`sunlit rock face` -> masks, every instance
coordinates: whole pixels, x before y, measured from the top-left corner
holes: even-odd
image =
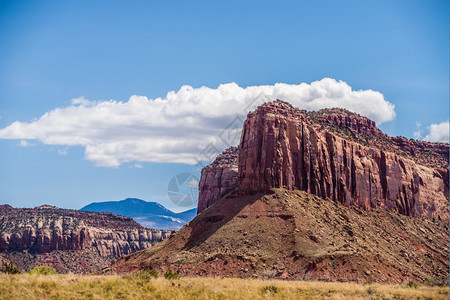
[[[448,220],[448,193],[449,181],[448,160],[449,144],[420,142],[398,137],[392,138],[382,133],[370,119],[358,115],[341,109],[330,109],[312,112],[297,109],[285,102],[277,100],[260,106],[256,111],[249,113],[243,127],[239,148],[237,152],[228,150],[222,154],[209,166],[203,169],[199,187],[199,213],[218,200],[220,196],[234,189],[239,189],[243,192],[267,191],[273,188],[283,187],[290,190],[299,189],[321,197],[368,210],[378,207],[397,211],[404,215]]]
[[[210,165],[202,169],[201,178],[199,185],[199,194],[198,213],[200,213],[215,202],[222,196],[235,189],[238,181],[238,148],[234,147],[231,147],[218,156]]]
[[[82,254],[89,254],[80,263],[87,266],[72,265],[68,264],[59,266],[59,272],[95,271],[95,266],[108,265],[110,261],[118,258],[123,255],[129,254],[147,248],[169,236],[173,231],[146,229],[130,218],[107,213],[100,213],[61,209],[46,205],[30,209],[15,209],[8,205],[1,205],[0,210],[0,252],[12,260],[23,269],[28,269],[28,265],[36,265],[39,260],[45,256],[49,259],[48,264],[59,264],[61,257],[76,257]]]

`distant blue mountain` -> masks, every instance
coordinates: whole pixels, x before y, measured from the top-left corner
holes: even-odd
[[[149,202],[135,198],[129,198],[119,201],[95,202],[87,205],[80,209],[81,211],[104,212],[108,212],[133,218],[137,222],[143,226],[149,228],[172,230],[177,230],[196,216],[197,212],[196,208],[179,213],[175,213],[169,210],[160,204],[155,202]]]

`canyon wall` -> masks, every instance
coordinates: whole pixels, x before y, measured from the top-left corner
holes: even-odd
[[[47,205],[31,209],[15,209],[8,205],[1,205],[0,210],[0,253],[2,253],[24,269],[28,269],[27,263],[19,262],[25,258],[21,252],[27,252],[39,255],[49,254],[55,256],[68,254],[63,252],[69,252],[73,255],[89,252],[91,256],[95,257],[94,261],[101,261],[104,266],[109,261],[131,253],[147,248],[169,236],[173,231],[146,229],[130,218],[107,213],[99,213],[60,209]],[[76,271],[77,269],[66,268],[59,271]],[[26,260],[33,260],[30,256]],[[88,269],[93,272],[93,267]]]
[[[368,210],[375,208],[392,209],[409,216],[444,219],[448,221],[448,194],[449,180],[448,161],[449,145],[441,143],[429,143],[409,140],[400,137],[392,138],[382,133],[371,120],[341,109],[322,110],[318,112],[308,112],[294,108],[289,104],[278,100],[261,106],[254,112],[249,113],[243,127],[238,156],[238,177],[227,181],[237,180],[235,187],[244,192],[265,191],[280,187],[303,190],[323,198]],[[217,178],[216,183],[220,185],[220,179],[213,165],[204,169],[200,183],[199,207],[203,209],[216,201],[220,193],[212,192],[217,188],[214,184],[202,185],[206,180],[202,177]],[[234,160],[230,160],[230,165],[221,165],[222,169],[235,168]]]
[[[238,164],[238,147],[231,147],[223,152],[222,154],[218,155],[214,162],[202,169],[200,182],[199,183],[199,199],[203,199],[198,203],[198,213],[200,213],[225,194],[235,189],[237,184]]]

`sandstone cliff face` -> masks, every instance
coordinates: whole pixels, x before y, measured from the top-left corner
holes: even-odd
[[[215,159],[215,161],[208,166],[202,169],[201,178],[199,184],[199,194],[198,213],[200,213],[225,194],[235,189],[237,184],[238,164],[238,148],[233,147],[226,150]]]
[[[369,145],[365,146],[357,141],[346,139],[324,128],[320,123],[311,121],[308,115],[281,101],[277,101],[260,107],[256,111],[249,114],[244,124],[239,153],[239,180],[240,188],[246,190],[268,190],[272,188],[285,187],[290,190],[300,189],[327,199],[340,202],[346,205],[354,205],[367,210],[377,207],[395,210],[405,215],[430,218],[439,218],[448,219],[448,186],[449,178],[448,169],[440,168],[432,168],[418,164],[411,159]],[[373,136],[379,133],[370,119],[360,123],[361,117],[355,121],[348,118],[339,119],[334,123],[343,124],[349,129],[365,135]]]
[[[445,143],[432,143],[407,139],[403,137],[390,137],[377,128],[375,122],[369,119],[343,109],[336,109],[323,109],[316,112],[311,112],[307,113],[308,119],[325,126],[326,130],[333,132],[345,139],[358,142],[358,143],[385,151],[395,153],[415,161],[416,163],[434,168],[439,168],[448,169],[449,157],[449,145]]]
[[[377,207],[395,210],[404,215],[448,220],[448,194],[449,180],[448,161],[449,145],[441,143],[436,144],[409,140],[400,137],[392,138],[382,133],[370,119],[340,109],[324,110],[309,113],[292,107],[292,106],[280,100],[260,106],[256,111],[249,113],[243,127],[238,156],[238,170],[236,187],[244,191],[267,191],[273,188],[283,187],[290,190],[300,189],[324,198],[369,210]],[[218,178],[214,163],[202,172],[202,177],[200,181],[199,212],[214,203],[220,197],[210,179],[208,185],[202,185],[209,178]],[[236,167],[234,158],[227,164],[222,164],[220,169]]]
[[[24,269],[30,268],[23,262],[24,258],[23,254],[17,254],[17,252],[27,251],[34,254],[48,254],[58,255],[70,250],[71,254],[91,252],[95,256],[94,260],[101,261],[107,265],[108,260],[116,259],[123,255],[128,254],[147,248],[169,236],[171,231],[147,229],[136,223],[131,218],[119,216],[109,213],[102,213],[84,212],[73,210],[67,210],[49,206],[43,206],[33,209],[15,209],[8,205],[1,205],[0,210],[0,251]],[[72,270],[63,266],[61,271],[71,271],[75,272],[79,269]],[[28,257],[28,263],[33,264],[32,258]],[[92,267],[84,271],[93,271]]]

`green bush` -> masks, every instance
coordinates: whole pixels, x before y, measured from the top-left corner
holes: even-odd
[[[174,279],[179,279],[180,277],[179,275],[174,273],[170,270],[168,272],[167,270],[164,274],[164,278],[169,280]]]
[[[416,288],[418,288],[418,284],[413,281],[408,281],[407,286],[407,287],[412,288],[418,289]]]
[[[56,272],[56,271],[53,267],[47,266],[35,266],[34,268],[27,272],[28,274],[33,275],[48,275],[55,274]]]
[[[158,278],[159,275],[157,271],[153,269],[151,271],[147,270],[143,270],[136,274],[136,276],[140,278],[140,279],[149,280],[153,277],[154,278]]]
[[[158,278],[159,276],[158,272],[156,270],[152,269],[150,272],[150,275],[155,278]]]
[[[11,274],[17,274],[22,273],[15,267],[14,266],[12,261],[8,262],[10,263],[4,262],[3,261],[2,268],[4,273]]]
[[[261,292],[265,294],[267,293],[271,293],[275,294],[279,292],[279,290],[277,286],[273,285],[268,285],[270,286],[266,286],[261,289]]]

